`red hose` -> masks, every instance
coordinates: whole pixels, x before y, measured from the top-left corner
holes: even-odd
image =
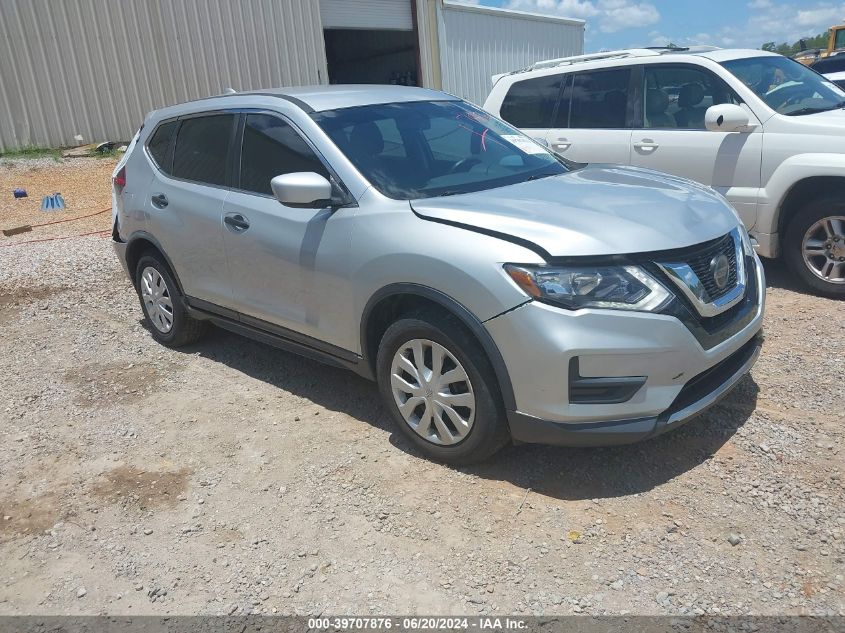
[[[82,216],[53,221],[45,223],[30,225],[31,228],[35,228],[78,220],[87,218],[102,214],[112,210],[108,208],[97,212]]]
[[[44,238],[33,240],[21,241],[10,244],[6,244],[0,245],[0,248],[19,246],[20,245],[66,239],[70,239],[76,237],[105,234],[110,234],[111,230],[106,229],[73,235]],[[74,219],[80,219],[79,217]]]

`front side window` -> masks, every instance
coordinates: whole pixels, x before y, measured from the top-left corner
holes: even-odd
[[[550,127],[559,94],[562,75],[558,74],[515,82],[510,88],[503,101],[500,111],[501,118],[518,128],[529,129],[545,129]]]
[[[585,72],[574,76],[573,81],[564,92],[557,118],[561,127],[596,129],[615,129],[627,127],[627,106],[630,76],[630,68]],[[567,127],[563,125],[562,114],[568,107],[569,119]]]
[[[845,48],[845,29],[839,29],[835,31],[834,50],[839,50]]]
[[[163,123],[156,128],[147,144],[148,150],[155,163],[166,173],[170,173],[170,167],[167,156],[172,139],[179,122],[174,120]]]
[[[437,101],[382,104],[347,108],[316,113],[313,118],[366,179],[385,195],[397,199],[411,199],[464,193],[489,189],[532,179],[564,173],[568,169],[562,160],[542,146],[520,132],[485,112],[461,101]],[[383,131],[386,127],[399,130],[402,151],[387,143]]]
[[[723,66],[747,86],[772,109],[781,114],[792,116],[807,115],[845,107],[845,91],[833,84],[817,73],[792,59],[780,56],[762,56],[721,62]]]
[[[710,106],[728,103],[738,104],[739,100],[730,88],[719,79],[702,69],[687,65],[644,67],[644,109],[643,116],[645,128],[699,130],[706,130],[704,120],[706,111]]]
[[[206,184],[222,186],[226,184],[226,166],[235,114],[215,114],[187,118],[182,121],[177,136],[173,165],[173,173],[175,177]]]
[[[240,169],[240,189],[258,193],[272,195],[271,179],[279,175],[300,172],[315,172],[329,179],[328,171],[309,145],[293,127],[279,117],[267,114],[249,114],[246,118],[244,128]]]

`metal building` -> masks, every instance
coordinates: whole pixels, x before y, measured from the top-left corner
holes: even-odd
[[[583,53],[584,22],[470,5],[451,0],[71,0],[0,0],[0,152],[27,146],[75,146],[77,134],[87,142],[130,139],[147,111],[170,104],[220,93],[226,89],[247,90],[278,86],[329,83],[403,83],[443,89],[480,104],[488,94],[491,75],[527,66],[538,60]]]

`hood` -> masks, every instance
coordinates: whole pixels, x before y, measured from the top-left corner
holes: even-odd
[[[553,257],[627,254],[673,249],[689,246],[722,236],[737,226],[740,220],[725,200],[707,188],[687,180],[645,169],[606,165],[589,165],[581,169],[561,175],[480,192],[410,201],[414,212],[424,219],[447,222],[513,239]]]
[[[839,108],[837,109],[797,116],[789,116],[783,115],[782,118],[786,119],[791,123],[795,123],[805,127],[820,126],[819,133],[845,133],[845,109]]]

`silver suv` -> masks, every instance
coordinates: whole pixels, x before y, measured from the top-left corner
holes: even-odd
[[[428,457],[456,464],[487,458],[508,441],[578,445],[602,445],[637,441],[677,427],[726,394],[749,370],[759,353],[764,294],[763,272],[740,220],[723,198],[700,184],[642,169],[570,163],[493,116],[449,95],[424,89],[387,86],[321,86],[215,97],[151,112],[114,177],[114,247],[136,289],[153,337],[167,346],[194,343],[210,323],[374,378],[400,430]]]

